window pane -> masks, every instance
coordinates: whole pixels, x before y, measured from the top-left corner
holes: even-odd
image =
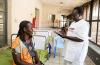
[[[95,2],[94,3],[93,10],[93,14],[92,18],[93,20],[97,20],[98,16],[98,12],[99,2],[98,3],[99,0]]]
[[[6,37],[8,37],[4,35],[7,35],[4,33],[7,33],[5,27],[6,29],[6,25],[5,24],[7,23],[3,23],[7,21],[4,19],[8,19],[4,16],[7,16],[7,11],[6,10],[7,6],[6,2],[7,4],[6,0],[0,0],[0,47],[4,46],[7,40]],[[4,25],[5,25],[5,26],[4,27]]]
[[[96,42],[96,36],[97,26],[97,22],[92,22],[92,26],[91,33],[92,41]]]
[[[100,8],[99,10],[99,21],[100,19]]]
[[[3,23],[3,19],[1,17],[0,19],[0,23]]]
[[[100,8],[99,8],[99,20],[100,20]],[[100,4],[99,4],[100,5]],[[100,22],[100,21],[99,22]]]
[[[0,19],[4,18],[3,17],[3,12],[0,12]]]
[[[98,35],[98,42],[97,42],[99,46],[100,44],[100,22],[99,20],[99,24]]]
[[[3,24],[0,24],[0,35],[3,35]]]
[[[4,38],[4,36],[0,35],[0,46],[1,48],[4,44],[2,43],[5,43]]]
[[[84,19],[86,19],[86,7],[84,7],[83,18]]]
[[[89,20],[90,10],[90,5],[88,5],[87,12],[87,20]]]
[[[0,11],[3,11],[3,7],[4,3],[3,5],[3,0],[0,0]]]
[[[63,27],[64,26],[64,22],[60,22],[60,27]]]

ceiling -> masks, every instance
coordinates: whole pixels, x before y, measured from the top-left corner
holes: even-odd
[[[79,6],[91,0],[40,0],[42,3],[55,6],[59,6],[63,7],[67,9],[72,9],[77,6]]]

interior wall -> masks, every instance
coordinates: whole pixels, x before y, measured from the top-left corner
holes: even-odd
[[[8,9],[7,13],[8,11],[8,15],[7,18],[8,16],[7,23],[7,33],[8,37],[7,35],[8,43],[9,45],[10,43],[11,38],[12,26],[12,22],[11,24],[12,20],[12,7],[11,3],[12,5],[12,0],[6,1],[8,2],[7,5],[8,3],[7,7],[8,5],[7,9],[8,7],[7,11]]]
[[[58,20],[62,19],[60,18],[62,14],[63,15],[68,15],[70,11],[67,10],[61,7],[48,5],[46,4],[43,5],[43,9],[42,13],[43,11],[41,24],[40,26],[43,27],[51,27],[53,23],[51,22],[50,17],[51,14],[55,14],[56,18],[54,19]]]
[[[51,22],[49,17],[51,17],[48,15],[53,14],[57,15],[56,16],[56,19],[59,20],[60,20],[60,16],[63,14],[67,15],[68,14],[70,13],[66,10],[65,10],[61,7],[48,5],[46,4],[42,4],[41,1],[37,0],[8,0],[8,29],[7,27],[8,31],[8,38],[10,41],[11,34],[16,34],[18,32],[19,24],[22,20],[27,20],[32,21],[32,18],[35,17],[35,8],[39,9],[39,26],[37,27],[51,27],[52,23],[53,22]]]
[[[10,39],[12,33],[13,34],[18,32],[19,24],[22,20],[28,20],[32,22],[33,17],[35,17],[35,8],[39,9],[40,14],[39,15],[39,24],[40,24],[42,13],[42,3],[38,0],[8,0],[8,29],[7,27],[8,31],[8,39]]]
[[[35,8],[38,8],[40,12],[40,16],[39,21],[41,21],[42,7],[42,6],[41,2],[37,0],[8,0],[9,4],[10,2],[11,1],[11,8],[9,7],[7,8],[11,10],[11,13],[7,13],[11,16],[10,20],[11,18],[11,21],[8,20],[9,23],[10,21],[12,25],[11,29],[12,28],[11,34],[12,33],[17,33],[19,24],[22,20],[27,20],[32,21],[32,18],[35,17]],[[15,28],[16,28],[16,29],[15,30]]]

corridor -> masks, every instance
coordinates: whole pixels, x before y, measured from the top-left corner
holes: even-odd
[[[100,65],[100,0],[0,0],[0,65],[12,65],[13,63],[14,58],[12,54],[13,51],[11,50],[15,50],[15,46],[17,48],[17,52],[14,54],[20,54],[21,59],[22,61],[22,57],[21,54],[23,50],[19,50],[17,46],[17,44],[19,42],[19,41],[16,42],[15,41],[16,39],[20,39],[20,41],[25,41],[21,43],[26,43],[27,41],[28,40],[28,44],[30,41],[30,43],[29,47],[25,46],[23,47],[27,47],[29,55],[27,54],[25,55],[24,60],[29,57],[25,57],[31,55],[31,52],[37,54],[39,56],[38,59],[45,65],[66,65],[65,62],[67,54],[68,54],[67,51],[70,53],[68,57],[72,55],[72,57],[78,57],[78,55],[76,54],[84,54],[85,57],[84,51],[79,50],[82,49],[86,45],[87,48],[84,49],[87,51],[86,58],[84,64],[85,65]],[[23,21],[27,21],[28,23],[30,22],[31,24],[29,28],[27,28],[29,24],[28,25],[27,23],[25,28],[25,23],[21,25],[20,23]],[[89,42],[89,44],[76,44],[77,43],[83,43],[84,40]],[[29,40],[25,38],[24,39],[25,35],[27,37],[28,34],[29,36]],[[31,60],[33,64],[34,59],[33,56]],[[83,21],[86,23],[78,23],[77,25],[77,22],[80,22]],[[33,52],[33,47],[36,52],[37,53]],[[31,27],[31,31],[27,30]],[[58,43],[56,39],[58,39],[60,40]],[[70,40],[67,36],[71,37]],[[23,54],[27,52],[25,50]],[[23,28],[23,30],[21,29],[19,28]],[[73,39],[74,39],[74,43],[73,43]],[[16,43],[15,45],[12,43]],[[59,43],[63,43],[62,45]],[[30,45],[32,48],[31,50]],[[32,43],[33,46],[31,46]],[[77,8],[79,7],[80,9]],[[76,47],[74,44],[75,43]],[[29,62],[31,61],[26,61]],[[85,30],[85,34],[84,32]],[[22,34],[22,38],[21,36]],[[77,53],[76,52],[77,49]]]

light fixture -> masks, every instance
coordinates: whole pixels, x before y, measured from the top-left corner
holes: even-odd
[[[64,2],[60,2],[61,6],[63,3]]]

